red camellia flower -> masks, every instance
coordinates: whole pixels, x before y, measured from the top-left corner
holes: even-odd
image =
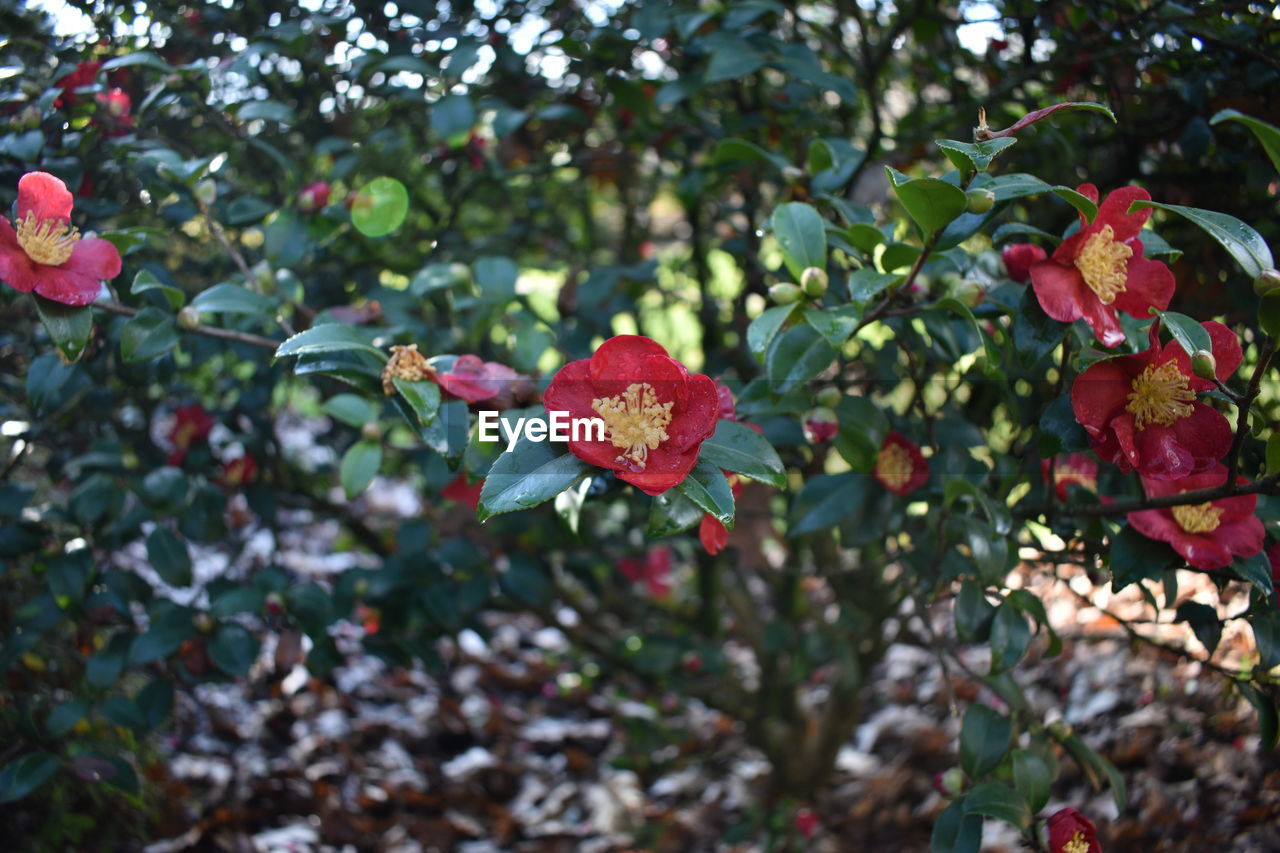
[[[631,582],[644,581],[651,596],[657,599],[665,598],[671,591],[670,579],[671,559],[670,547],[661,546],[652,549],[642,558],[624,558],[619,560],[618,567],[621,573]]]
[[[445,391],[470,403],[480,402],[497,396],[522,376],[513,369],[495,362],[486,362],[474,355],[467,354],[458,357],[449,372],[436,372],[430,376]]]
[[[569,441],[570,452],[592,465],[612,470],[621,478],[653,496],[662,493],[682,482],[696,462],[701,443],[713,434],[718,421],[719,403],[714,382],[705,375],[692,375],[657,343],[643,336],[621,335],[604,342],[591,358],[569,362],[557,372],[543,398],[548,411],[566,411],[570,418],[600,418],[605,424],[605,441]]]
[[[1054,486],[1057,499],[1066,502],[1068,486],[1074,484],[1093,492],[1097,491],[1098,462],[1082,452],[1068,455],[1059,455],[1053,463],[1048,458],[1041,461],[1042,476],[1046,484]],[[1054,482],[1050,483],[1051,474]]]
[[[1138,235],[1151,213],[1150,209],[1126,213],[1132,202],[1151,199],[1146,190],[1131,186],[1114,190],[1102,203],[1093,224],[1086,223],[1081,213],[1081,231],[1063,241],[1050,258],[1033,263],[1030,268],[1030,276],[1035,293],[1046,315],[1066,323],[1083,318],[1103,346],[1114,347],[1126,340],[1115,313],[1120,310],[1136,317],[1147,317],[1152,306],[1165,310],[1176,286],[1172,273],[1165,264],[1143,258],[1143,247]],[[1099,192],[1091,183],[1077,187],[1079,192],[1097,202]]]
[[[806,437],[812,444],[820,444],[831,440],[839,431],[839,421],[827,419],[829,415],[819,416],[809,417],[804,424],[803,430]]]
[[[1103,853],[1096,836],[1096,829],[1093,823],[1080,812],[1072,808],[1066,808],[1059,811],[1047,820],[1050,853]]]
[[[31,172],[19,179],[16,221],[12,224],[0,216],[0,279],[18,291],[36,293],[51,300],[70,305],[86,305],[97,297],[103,280],[114,278],[121,272],[121,260],[116,247],[108,241],[97,238],[82,238],[78,230],[69,223],[74,198],[60,179],[43,172]]]
[[[246,485],[256,477],[258,466],[256,460],[251,454],[245,453],[244,455],[228,462],[223,466],[222,479],[224,484],[231,488],[235,488]]]
[[[200,404],[187,405],[174,410],[174,422],[168,438],[175,447],[169,458],[169,465],[180,464],[186,453],[194,444],[205,440],[216,422]]]
[[[62,89],[61,93],[54,102],[54,106],[58,108],[74,106],[80,99],[75,90],[79,88],[89,86],[93,84],[103,63],[99,61],[86,61],[78,64],[72,72],[56,80],[54,85]]]
[[[1002,249],[1002,257],[1009,278],[1017,282],[1024,283],[1030,278],[1030,270],[1032,265],[1047,258],[1047,252],[1041,247],[1034,244],[1011,244]]]
[[[1261,552],[1264,541],[1264,526],[1255,514],[1257,494],[1249,494],[1223,498],[1205,503],[1136,511],[1128,514],[1128,519],[1133,528],[1149,538],[1169,543],[1191,566],[1202,569],[1222,568],[1232,563],[1235,557],[1249,557]],[[1165,496],[1220,486],[1226,481],[1227,468],[1216,462],[1213,469],[1174,480],[1141,478],[1147,497]],[[1247,478],[1239,477],[1238,482],[1245,483]]]
[[[455,502],[469,506],[474,510],[478,507],[480,496],[484,483],[483,479],[468,485],[465,472],[460,474],[441,490],[441,495],[446,498]]]
[[[298,195],[298,206],[300,211],[305,214],[310,215],[322,210],[329,202],[331,189],[327,182],[319,181],[308,185],[301,190]]]
[[[1214,388],[1213,382],[1196,377],[1191,371],[1191,359],[1176,341],[1160,347],[1158,323],[1153,323],[1150,334],[1151,345],[1145,352],[1108,359],[1093,364],[1075,380],[1070,394],[1075,417],[1087,431],[1092,449],[1104,460],[1112,461],[1125,473],[1136,470],[1145,477],[1171,479],[1206,470],[1228,452],[1232,439],[1231,426],[1222,414],[1196,399],[1196,393]],[[1218,380],[1228,379],[1238,367],[1243,354],[1237,337],[1221,323],[1210,321],[1203,324],[1212,340]]]
[[[105,92],[101,92],[96,95],[97,102],[105,113],[101,124],[110,136],[120,136],[129,133],[132,129],[134,124],[131,112],[131,98],[123,89],[113,88]]]
[[[806,840],[811,839],[816,832],[820,825],[819,817],[812,811],[806,808],[799,808],[794,815],[794,825],[796,829]]]
[[[929,473],[928,466],[917,445],[896,431],[890,431],[886,436],[879,451],[873,470],[873,475],[877,481],[887,489],[903,497],[928,481]]]

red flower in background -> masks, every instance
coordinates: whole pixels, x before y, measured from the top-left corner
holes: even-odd
[[[824,413],[818,416],[811,416],[805,421],[803,429],[805,435],[810,443],[817,444],[829,441],[836,436],[839,430],[839,421],[829,419],[835,413]]]
[[[1094,824],[1080,812],[1071,808],[1064,808],[1048,818],[1047,825],[1050,853],[1102,853]]]
[[[658,599],[666,597],[671,591],[670,577],[671,561],[671,552],[668,546],[659,546],[648,551],[644,558],[624,558],[619,560],[618,567],[621,573],[631,582],[644,581],[651,597]]]
[[[1067,455],[1059,455],[1053,463],[1048,458],[1041,461],[1042,476],[1046,485],[1054,485],[1056,497],[1060,501],[1066,501],[1068,486],[1074,484],[1093,492],[1097,491],[1098,462],[1083,452]],[[1052,474],[1052,483],[1049,481]]]
[[[651,495],[663,493],[683,480],[696,462],[701,443],[714,433],[720,409],[714,381],[703,375],[692,375],[657,343],[643,336],[623,335],[606,340],[591,358],[569,362],[557,372],[543,398],[548,411],[566,411],[570,418],[600,418],[605,424],[605,441],[569,441],[569,451],[590,464],[616,472],[617,476]]]
[[[131,98],[123,89],[114,88],[96,95],[96,100],[105,113],[101,123],[110,136],[120,136],[128,133],[133,129],[134,121],[131,112]]]
[[[1128,514],[1129,523],[1138,532],[1149,538],[1169,543],[1191,566],[1202,569],[1222,568],[1232,563],[1236,556],[1249,557],[1261,552],[1264,541],[1264,526],[1255,514],[1257,494],[1249,494],[1223,498],[1206,503],[1136,511]],[[1219,486],[1226,482],[1227,468],[1216,463],[1211,470],[1187,476],[1177,480],[1141,478],[1147,497],[1171,495]],[[1245,483],[1248,479],[1240,477],[1237,482]]]
[[[1111,358],[1093,364],[1075,379],[1071,392],[1072,411],[1089,436],[1091,446],[1101,459],[1114,462],[1123,472],[1138,471],[1143,477],[1172,479],[1208,469],[1229,451],[1233,431],[1224,415],[1196,399],[1196,392],[1212,389],[1215,383],[1194,376],[1190,358],[1177,341],[1160,346],[1158,323],[1152,323],[1149,348],[1142,353]],[[1243,356],[1237,336],[1219,322],[1203,323],[1212,340],[1218,380],[1228,379],[1238,367]]]
[[[511,367],[494,362],[486,362],[474,355],[467,354],[458,357],[448,372],[436,372],[430,377],[445,391],[470,403],[480,402],[497,396],[523,377]]]
[[[805,808],[799,808],[794,815],[794,826],[801,836],[807,840],[812,838],[820,826],[820,821],[817,815],[809,809]]]
[[[1088,224],[1081,213],[1081,230],[1065,240],[1054,252],[1052,258],[1033,263],[1029,269],[1034,292],[1046,314],[1059,321],[1068,322],[1083,318],[1103,345],[1112,348],[1124,342],[1125,336],[1117,318],[1117,310],[1142,318],[1149,316],[1149,307],[1167,308],[1175,287],[1172,272],[1162,263],[1143,258],[1143,247],[1138,235],[1151,213],[1150,209],[1127,213],[1129,206],[1135,201],[1151,199],[1146,190],[1130,186],[1114,190],[1101,204],[1094,223]],[[1097,187],[1084,183],[1077,190],[1096,202],[1098,197]]]
[[[1041,247],[1034,244],[1011,244],[1002,249],[1002,257],[1009,278],[1020,283],[1024,283],[1030,279],[1030,270],[1032,265],[1047,258],[1047,252]]]
[[[258,471],[258,465],[255,458],[250,453],[246,453],[242,456],[228,462],[223,466],[222,481],[228,488],[237,488],[246,485],[255,479]]]
[[[177,465],[181,463],[189,449],[195,444],[206,440],[216,422],[200,404],[193,404],[188,406],[180,407],[174,411],[174,422],[168,437],[174,448],[168,460],[168,465]]]
[[[458,503],[470,506],[473,510],[477,509],[484,480],[482,479],[473,484],[468,484],[466,475],[463,471],[441,490],[441,496]]]
[[[727,546],[728,538],[728,531],[724,524],[710,513],[706,513],[701,521],[699,529],[699,538],[707,553],[713,555],[717,554]],[[733,495],[736,501],[745,485],[736,474],[725,472]]]
[[[928,481],[929,473],[928,466],[917,445],[896,431],[890,431],[886,436],[879,451],[873,470],[873,475],[877,481],[887,489],[903,497]]]
[[[323,209],[329,203],[331,191],[330,185],[326,182],[320,181],[308,185],[298,192],[298,208],[303,214],[311,215]]]
[[[96,81],[97,75],[103,63],[99,61],[85,61],[78,64],[72,72],[56,80],[54,85],[63,89],[54,102],[55,108],[71,107],[80,101],[80,96],[76,93],[76,89],[92,85]]]
[[[120,256],[114,244],[99,238],[82,238],[78,230],[69,223],[74,198],[61,180],[45,172],[32,172],[22,176],[18,184],[17,217],[13,225],[0,216],[0,279],[20,292],[34,292],[48,299],[68,305],[85,305],[93,301],[100,291],[102,281],[119,275],[121,268]]]

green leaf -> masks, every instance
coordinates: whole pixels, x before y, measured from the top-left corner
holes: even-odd
[[[1224,109],[1215,114],[1210,120],[1210,125],[1216,125],[1223,122],[1234,121],[1243,124],[1251,130],[1262,145],[1267,155],[1276,169],[1280,172],[1280,128],[1232,109]]]
[[[148,270],[143,269],[136,274],[132,283],[130,293],[137,294],[152,290],[158,290],[164,295],[172,309],[176,310],[182,306],[185,300],[185,294],[178,288],[164,283],[158,277]]]
[[[167,584],[174,587],[186,587],[192,584],[192,563],[186,544],[167,528],[157,526],[146,539],[146,547],[150,564]]]
[[[890,167],[885,167],[893,189],[909,215],[926,237],[942,229],[965,211],[967,204],[965,194],[955,185],[936,178],[921,178],[913,179]]]
[[[735,138],[727,138],[719,141],[714,149],[711,161],[713,165],[746,163],[763,161],[769,163],[779,170],[786,168],[790,163],[783,157],[746,140]]]
[[[948,311],[967,321],[973,332],[982,344],[986,359],[985,368],[988,373],[998,371],[1000,362],[1000,353],[995,348],[989,336],[984,333],[969,307],[959,300],[953,297],[946,297],[929,306],[928,311],[943,310]]]
[[[260,642],[254,635],[241,625],[234,623],[223,623],[217,630],[208,644],[208,654],[213,663],[226,673],[236,676],[246,676],[259,653]]]
[[[144,731],[155,729],[169,717],[174,703],[174,688],[172,682],[163,678],[156,678],[141,689],[135,698],[135,703],[141,715]]]
[[[721,469],[781,488],[786,486],[786,470],[774,447],[761,434],[742,423],[723,419],[718,422],[714,435],[702,443],[699,459]]]
[[[223,592],[212,598],[209,612],[211,616],[221,618],[246,612],[251,613],[261,610],[265,602],[265,596],[262,589],[247,587],[234,587]]]
[[[979,853],[983,835],[983,820],[980,814],[966,814],[964,810],[964,799],[952,801],[937,819],[932,830],[930,845],[930,853]]]
[[[387,356],[380,350],[370,344],[367,338],[353,327],[342,323],[327,323],[308,329],[293,336],[282,342],[275,354],[275,358],[315,353],[336,352],[348,350],[361,350],[381,357],[382,362],[387,361]]]
[[[997,608],[988,601],[981,585],[970,579],[965,579],[962,583],[954,605],[954,618],[957,636],[963,642],[968,643],[985,642],[989,636]]]
[[[1025,615],[1016,607],[1005,601],[997,608],[991,629],[990,640],[992,656],[990,672],[993,674],[1005,671],[1013,667],[1024,656],[1030,641],[1030,630]]]
[[[984,704],[976,703],[969,706],[964,716],[960,738],[959,751],[961,764],[966,773],[974,779],[980,778],[998,766],[1008,750],[1013,731],[1012,724],[1008,718]]]
[[[1022,364],[1027,367],[1033,366],[1060,344],[1070,326],[1050,318],[1043,310],[1032,288],[1026,287],[1013,319],[1013,339],[1014,347]]]
[[[112,696],[103,701],[98,708],[98,712],[105,720],[113,725],[130,730],[139,735],[145,728],[145,721],[136,704],[131,700],[123,696]]]
[[[1168,544],[1149,539],[1127,524],[1112,541],[1109,555],[1113,591],[1117,592],[1130,584],[1145,579],[1160,579],[1165,569],[1181,561]]]
[[[777,206],[772,217],[772,226],[782,252],[787,267],[797,281],[804,270],[809,267],[825,268],[827,246],[826,242],[825,221],[813,207],[803,202],[790,202]]]
[[[1098,207],[1094,201],[1076,190],[1069,187],[1058,185],[1050,188],[1050,192],[1062,198],[1082,213],[1090,223],[1097,217]]]
[[[704,510],[713,516],[728,528],[732,529],[734,521],[735,504],[731,489],[726,478],[719,467],[700,459],[687,476],[675,488]]]
[[[834,442],[835,448],[854,470],[864,474],[871,472],[890,425],[886,415],[871,399],[864,397],[844,396],[835,408],[839,429]]]
[[[1059,743],[1072,755],[1097,791],[1105,787],[1110,787],[1117,811],[1123,814],[1127,806],[1127,791],[1123,778],[1113,764],[1102,756],[1074,733],[1058,738]]]
[[[142,65],[169,74],[174,68],[154,53],[147,51],[138,51],[126,55],[115,57],[104,62],[99,70],[99,74],[119,68]]]
[[[717,50],[713,53],[707,67],[704,82],[708,84],[728,80],[737,80],[753,73],[764,65],[765,56],[745,41],[740,41],[740,43]]]
[[[1039,421],[1039,431],[1038,448],[1041,456],[1050,457],[1059,453],[1069,453],[1088,449],[1088,438],[1083,428],[1076,419],[1071,404],[1069,395],[1063,394],[1052,401],[1043,412]]]
[[[833,475],[817,475],[808,480],[794,499],[789,516],[788,536],[798,536],[830,527],[859,511],[867,498],[869,477],[856,473],[845,473]]]
[[[747,330],[747,339],[748,347],[758,360],[763,361],[773,340],[787,320],[798,306],[793,304],[773,307],[766,310],[751,322]]]
[[[125,324],[121,332],[121,353],[124,361],[130,363],[148,360],[165,354],[176,346],[178,339],[177,330],[172,316],[157,308],[147,306]]]
[[[24,798],[48,781],[60,766],[60,761],[56,755],[43,751],[29,752],[0,769],[0,803],[8,803]]]
[[[870,267],[865,267],[852,273],[848,281],[848,290],[851,301],[865,307],[868,302],[888,287],[903,277],[893,273],[881,273]]]
[[[195,633],[195,627],[180,613],[176,613],[167,618],[153,621],[145,632],[136,636],[130,647],[128,661],[130,665],[139,666],[167,657],[178,651],[182,643]]]
[[[1037,752],[1027,749],[1015,749],[1012,754],[1013,774],[1015,788],[1027,803],[1032,812],[1039,812],[1047,803],[1050,795],[1053,779],[1052,770],[1048,764]]]
[[[1237,682],[1236,686],[1255,709],[1258,713],[1260,745],[1263,750],[1270,750],[1275,748],[1280,737],[1280,716],[1277,712],[1277,704],[1271,693],[1265,692],[1254,685],[1246,682]]]
[[[465,94],[451,94],[441,98],[430,107],[430,123],[433,130],[445,140],[451,140],[469,132],[476,122],[476,111],[470,97]]]
[[[325,401],[322,407],[324,413],[348,425],[358,429],[377,419],[377,413],[374,407],[364,397],[349,393],[343,393],[334,396]]]
[[[413,411],[422,426],[428,426],[435,420],[441,404],[441,394],[439,386],[430,380],[411,380],[396,378],[392,381],[400,395]]]
[[[242,314],[270,317],[274,315],[275,307],[273,301],[240,285],[232,283],[220,283],[203,291],[192,300],[191,305],[200,312],[211,313]]]
[[[789,329],[776,339],[767,356],[767,369],[773,392],[777,394],[783,394],[812,379],[828,368],[837,356],[837,352],[823,336],[809,325],[797,325]]]
[[[994,158],[1000,153],[1016,143],[1016,137],[1002,137],[997,139],[968,143],[945,139],[935,140],[935,143],[962,174],[967,171],[985,172]]]
[[[967,793],[964,800],[964,807],[966,814],[981,815],[1005,821],[1021,830],[1026,829],[1030,824],[1032,816],[1025,801],[1014,789],[1003,783],[994,781],[987,781],[980,783]]]
[[[518,602],[535,607],[543,607],[551,601],[554,595],[554,583],[547,567],[527,554],[516,553],[510,555],[507,568],[498,574],[499,587],[502,592]]]
[[[104,688],[112,685],[123,671],[134,635],[130,633],[121,632],[112,637],[107,646],[87,660],[85,674],[86,681],[91,687]]]
[[[1215,652],[1221,638],[1222,628],[1216,609],[1208,605],[1192,601],[1187,601],[1178,605],[1176,612],[1176,620],[1187,622],[1198,640],[1204,645],[1211,656]]]
[[[1234,217],[1222,213],[1184,206],[1147,201],[1136,201],[1130,206],[1130,210],[1153,208],[1176,213],[1193,222],[1221,244],[1250,277],[1255,277],[1264,269],[1273,268],[1275,263],[1270,249],[1261,235],[1249,225]]]
[[[657,539],[685,531],[699,524],[706,514],[704,510],[677,489],[672,489],[654,497],[651,505],[646,537],[652,539]]]
[[[498,300],[509,300],[515,296],[519,270],[515,263],[506,257],[490,257],[478,258],[473,266],[475,279],[484,296]]]
[[[60,704],[52,709],[46,721],[46,730],[51,737],[60,738],[69,732],[88,713],[90,706],[88,700],[82,698],[78,698]]]
[[[1152,311],[1159,316],[1163,326],[1171,332],[1172,336],[1181,346],[1188,356],[1194,355],[1197,351],[1202,350],[1212,352],[1212,342],[1208,333],[1200,323],[1192,318],[1179,313],[1163,311],[1153,308]]]
[[[275,206],[259,198],[251,196],[242,196],[232,201],[226,208],[224,217],[228,225],[241,226],[260,223],[267,216],[276,210]]]
[[[271,100],[254,100],[243,103],[237,113],[238,120],[242,122],[257,120],[271,121],[290,124],[296,122],[295,112],[286,104]]]
[[[804,318],[814,328],[835,348],[841,347],[855,330],[862,317],[862,311],[854,305],[844,305],[831,308],[813,308],[804,310]]]
[[[84,354],[93,326],[91,306],[73,306],[61,304],[45,298],[37,294],[33,294],[38,314],[46,331],[67,362],[76,362]]]
[[[377,474],[382,462],[382,448],[380,443],[366,440],[361,440],[350,446],[344,455],[340,467],[340,482],[348,498],[353,498],[363,492],[369,485]]]
[[[1261,552],[1250,557],[1237,557],[1229,568],[1235,574],[1250,583],[1267,598],[1273,598],[1275,593],[1270,562],[1265,552]]]
[[[493,464],[484,482],[476,516],[482,521],[499,514],[532,508],[554,497],[576,483],[588,470],[586,463],[569,453],[558,453],[554,446],[546,442],[532,442],[522,436],[510,451],[503,452]]]

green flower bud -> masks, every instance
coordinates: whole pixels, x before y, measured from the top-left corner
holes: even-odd
[[[1254,280],[1253,285],[1255,292],[1261,296],[1280,288],[1280,270],[1274,269],[1263,269]]]
[[[800,284],[805,294],[811,298],[817,299],[824,295],[827,289],[829,281],[828,275],[825,270],[817,267],[808,267],[802,272]]]
[[[375,421],[371,421],[364,424],[361,431],[363,438],[370,441],[379,441],[382,436],[382,431],[379,423]]]
[[[200,612],[193,617],[193,625],[202,633],[211,633],[217,624],[208,613]]]
[[[821,390],[816,396],[816,400],[819,405],[833,410],[839,403],[843,396],[840,390],[834,387],[828,387]]]
[[[790,183],[800,183],[805,177],[805,171],[795,166],[786,166],[781,170],[784,178]]]
[[[975,214],[982,214],[988,212],[994,206],[996,199],[994,192],[989,189],[973,189],[966,192],[967,206],[968,212]]]
[[[948,798],[953,798],[962,794],[965,788],[966,778],[964,771],[958,767],[952,767],[935,776],[934,787],[941,795]]]
[[[1213,354],[1206,350],[1198,350],[1192,356],[1191,362],[1193,373],[1199,378],[1213,381],[1216,377],[1216,360]]]
[[[799,286],[793,283],[779,283],[772,285],[769,289],[769,296],[776,303],[780,305],[792,304],[799,301],[803,298],[803,292]]]
[[[189,305],[184,307],[178,312],[177,319],[177,324],[181,329],[189,331],[196,329],[200,324],[200,311]]]
[[[216,183],[210,179],[205,179],[197,183],[194,190],[194,194],[199,201],[206,205],[211,205],[216,201],[217,195],[217,190]]]

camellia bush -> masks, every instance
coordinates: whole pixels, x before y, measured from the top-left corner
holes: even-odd
[[[771,1],[684,8],[646,1],[605,16],[570,3],[418,17],[391,4],[376,14],[333,2],[316,13],[154,3],[96,10],[130,25],[97,42],[49,39],[37,14],[16,15],[7,66],[0,223],[6,460],[0,475],[3,759],[0,801],[42,838],[89,832],[92,824],[41,824],[42,808],[87,814],[149,802],[145,769],[179,692],[250,673],[268,635],[302,635],[301,660],[320,678],[342,661],[333,626],[342,619],[364,624],[363,648],[394,664],[438,666],[441,640],[500,611],[528,612],[564,632],[586,660],[725,711],[770,764],[765,806],[813,802],[862,716],[867,687],[890,644],[916,641],[985,688],[959,714],[956,766],[937,780],[949,803],[932,830],[934,851],[977,851],[985,818],[1011,823],[1033,849],[1078,853],[1100,850],[1089,815],[1045,810],[1065,762],[1127,807],[1124,777],[1059,718],[1048,722],[1025,695],[1019,664],[1063,648],[1040,597],[1014,576],[1084,569],[1116,590],[1138,585],[1159,622],[1186,623],[1185,656],[1203,661],[1256,710],[1262,748],[1276,745],[1280,619],[1273,579],[1280,468],[1271,368],[1280,322],[1273,205],[1244,177],[1214,191],[1273,219],[1254,222],[1148,190],[1150,168],[1091,179],[1085,140],[1135,131],[1052,60],[1024,68],[1016,86],[974,71],[1005,66],[1048,25],[1071,46],[1074,23],[1028,18],[985,58],[959,47],[947,14],[817,6],[801,15]],[[296,509],[341,525],[340,546],[370,559],[324,583],[280,566],[275,538]],[[1280,168],[1280,129],[1238,108],[1216,108],[1201,129],[1265,187]],[[930,115],[890,113],[894,80],[916,80],[908,94],[923,105],[947,55],[973,84]],[[421,517],[390,524],[362,498],[379,475],[409,481],[426,506]],[[1192,572],[1247,595],[1248,610],[1231,613],[1178,595]],[[1240,669],[1214,662],[1225,619],[1247,622],[1256,645]],[[1172,52],[1196,17],[1152,21]],[[192,554],[212,548],[230,555],[223,572],[203,572]],[[1200,281],[1240,297],[1207,309]],[[312,444],[298,440],[297,423],[319,424]]]

